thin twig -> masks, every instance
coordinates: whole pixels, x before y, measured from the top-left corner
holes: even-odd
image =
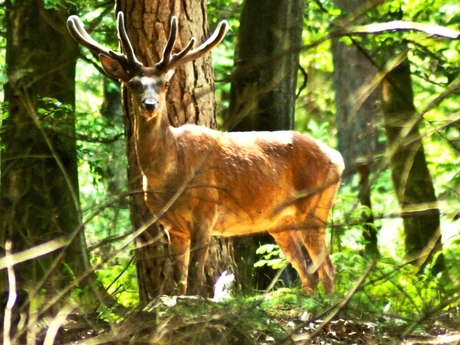
[[[17,296],[16,287],[16,279],[13,267],[14,267],[14,263],[11,255],[12,253],[12,243],[9,239],[5,244],[5,258],[7,270],[9,290],[8,298],[4,314],[4,320],[3,343],[5,345],[11,345],[11,336],[12,314],[12,310],[16,301]]]

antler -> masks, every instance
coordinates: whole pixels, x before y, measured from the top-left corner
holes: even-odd
[[[126,32],[124,21],[124,16],[122,12],[119,12],[117,16],[117,28],[122,48],[125,52],[126,55],[116,52],[101,45],[91,38],[84,28],[83,24],[78,16],[70,16],[67,21],[67,25],[70,33],[77,42],[91,51],[98,55],[103,54],[117,61],[127,70],[132,70],[142,66],[142,63],[135,57],[134,50]]]
[[[217,28],[211,36],[197,48],[192,50],[195,40],[193,36],[189,43],[182,51],[177,54],[171,54],[177,37],[177,19],[174,15],[171,20],[170,33],[167,44],[164,50],[162,60],[155,65],[165,70],[165,71],[173,69],[177,66],[196,59],[204,55],[221,42],[229,28],[228,22],[224,20],[219,23]]]
[[[142,66],[142,63],[137,59],[135,55],[134,50],[130,41],[127,34],[124,23],[124,17],[123,12],[119,11],[117,17],[117,28],[121,43],[123,49],[124,49],[128,63],[132,65],[138,66],[136,67]]]
[[[124,23],[124,16],[122,12],[118,12],[117,19],[117,28],[122,48],[125,54],[115,52],[101,45],[91,38],[84,28],[80,18],[74,15],[69,17],[67,21],[68,28],[71,34],[76,41],[93,52],[98,55],[103,54],[119,62],[126,70],[130,71],[137,69],[143,65],[136,57],[133,48],[126,31]],[[167,44],[164,50],[162,60],[155,65],[165,71],[173,69],[177,66],[196,59],[204,55],[222,41],[229,28],[228,22],[224,20],[220,22],[212,35],[196,49],[192,49],[196,39],[192,37],[189,43],[182,51],[177,54],[171,54],[177,38],[178,24],[177,18],[173,16],[171,20],[170,32]]]

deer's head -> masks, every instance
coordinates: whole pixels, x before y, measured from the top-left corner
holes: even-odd
[[[119,12],[117,16],[117,28],[123,54],[104,47],[92,39],[86,31],[78,16],[69,16],[67,23],[68,29],[75,40],[83,46],[99,56],[103,68],[106,74],[121,81],[128,89],[142,116],[153,117],[161,107],[168,84],[175,67],[198,58],[204,55],[221,42],[229,27],[227,21],[221,21],[212,35],[198,47],[193,49],[196,38],[192,38],[187,46],[177,54],[172,53],[177,38],[178,22],[176,17],[172,17],[171,21],[169,37],[161,60],[152,67],[146,67],[136,58],[134,50],[126,32],[123,13]]]

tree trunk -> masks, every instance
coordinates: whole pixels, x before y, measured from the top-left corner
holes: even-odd
[[[75,101],[75,67],[78,50],[76,42],[69,35],[65,24],[68,14],[64,8],[57,10],[45,10],[41,1],[29,0],[20,2],[6,1],[7,45],[6,59],[8,82],[5,86],[5,100],[8,105],[8,116],[3,122],[2,144],[5,148],[2,153],[1,168],[1,245],[8,239],[12,241],[14,253],[64,236],[75,235],[75,239],[65,250],[65,256],[55,266],[56,252],[15,266],[18,283],[18,287],[37,291],[43,286],[49,294],[62,288],[87,268],[87,258],[79,205],[74,105]]]
[[[376,76],[378,71],[366,55],[356,45],[347,45],[338,39],[332,39],[332,47],[334,70],[334,81],[336,112],[338,147],[344,158],[347,171],[356,172],[358,162],[365,160],[371,164],[376,153],[381,149],[378,145],[378,135],[376,127],[378,122],[378,118],[382,116],[378,106],[379,98],[379,88],[372,89],[366,94],[364,90]]]
[[[368,162],[365,161],[357,164],[359,179],[359,188],[358,199],[361,205],[365,207],[362,213],[361,219],[363,223],[363,228],[364,250],[365,254],[371,258],[378,258],[380,255],[378,245],[377,232],[374,223],[374,218],[372,208],[369,176],[370,178],[370,167]]]
[[[298,0],[287,0],[283,1],[273,0],[266,1],[252,0],[246,0],[243,5],[234,60],[235,64],[231,88],[229,114],[225,121],[225,128],[233,131],[276,130],[288,130],[293,128],[294,118],[296,85],[303,24],[305,2]],[[253,265],[257,259],[255,252],[261,243],[274,243],[273,239],[267,234],[234,238],[235,252],[239,274],[238,281],[242,288],[243,292],[250,292],[254,288],[266,288],[273,278],[274,274],[272,270],[265,267],[261,270],[254,271]]]
[[[116,9],[125,12],[127,31],[139,60],[145,65],[152,66],[159,61],[169,34],[170,19],[173,14],[179,18],[179,29],[177,46],[182,48],[187,45],[192,36],[201,41],[209,35],[205,4],[201,1],[195,0],[180,1],[174,0],[164,1],[160,4],[146,6],[150,1],[118,0]],[[216,128],[214,86],[210,55],[177,68],[170,84],[167,96],[167,110],[171,124],[175,126],[191,123]],[[170,264],[168,242],[164,232],[158,224],[153,224],[136,240],[136,261],[141,304],[144,304],[161,294],[170,294],[175,290]],[[133,192],[131,212],[132,223],[136,230],[153,219],[144,201],[143,195],[135,192],[142,190],[141,176],[134,150],[134,139],[132,123],[133,114],[130,97],[124,89],[123,99],[125,116],[125,130],[127,142],[129,191]],[[216,278],[226,269],[235,270],[231,255],[231,246],[227,240],[214,240],[205,268],[207,279],[206,294],[211,295]]]
[[[381,85],[382,90],[381,98],[388,143],[388,151],[393,183],[402,212],[405,236],[405,245],[408,258],[421,268],[432,259],[434,254],[438,253],[442,250],[439,211],[431,176],[427,167],[423,145],[419,130],[420,116],[415,110],[409,63],[406,59],[387,74]],[[438,255],[432,270],[433,275],[441,272],[444,268],[444,259],[442,254]]]
[[[346,169],[345,178],[358,172],[360,175],[364,166],[372,171],[374,156],[384,149],[378,145],[378,119],[382,117],[381,110],[379,106],[379,86],[370,88],[371,82],[378,73],[378,69],[372,62],[363,47],[359,46],[357,42],[349,46],[339,38],[333,38],[331,48],[333,57],[334,69],[333,75],[335,95],[338,148],[344,159]],[[365,253],[373,257],[379,254],[376,228],[373,224],[373,220],[363,215],[363,237],[365,241]],[[360,0],[347,1],[341,0],[334,0],[335,4],[346,14],[350,14],[358,10],[362,6],[366,5],[368,1]],[[366,184],[359,184],[360,203],[365,207],[370,207],[370,186],[368,180]],[[369,206],[366,199],[369,194]],[[340,238],[336,240],[340,242]]]
[[[226,130],[239,131],[266,130],[271,131],[292,129],[294,124],[295,96],[304,13],[305,3],[299,0],[277,1],[273,0],[266,2],[254,0],[246,0],[243,5],[234,60],[234,69],[232,80],[229,115],[225,123]]]

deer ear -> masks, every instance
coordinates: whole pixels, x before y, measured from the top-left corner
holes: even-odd
[[[104,54],[99,54],[99,57],[103,68],[105,72],[109,77],[113,77],[118,79],[122,81],[126,81],[129,80],[129,75],[119,62]]]

